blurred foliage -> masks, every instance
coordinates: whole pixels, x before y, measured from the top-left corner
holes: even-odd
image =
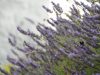
[[[53,18],[47,19],[47,21],[48,23],[56,29],[56,30],[51,29],[53,28],[48,27],[43,24],[39,23],[37,26],[37,30],[42,34],[40,35],[38,35],[34,33],[29,30],[26,31],[22,29],[22,28],[18,26],[17,28],[19,32],[31,38],[33,42],[35,42],[38,47],[34,46],[35,45],[31,43],[26,41],[23,42],[23,47],[21,47],[17,46],[16,40],[14,35],[10,38],[8,39],[10,43],[12,46],[25,54],[25,59],[21,58],[19,54],[17,54],[14,50],[12,51],[18,58],[19,59],[15,59],[9,56],[7,57],[8,61],[14,65],[15,66],[9,66],[9,65],[3,70],[0,71],[6,75],[11,75],[8,73],[11,73],[13,75],[95,75],[100,74],[100,31],[100,5],[95,4],[95,2],[91,2],[94,0],[89,0],[91,4],[91,6],[85,5],[84,3],[75,1],[75,5],[72,5],[71,9],[70,7],[70,15],[66,13],[66,17],[70,18],[69,19],[69,20],[62,18],[63,10],[60,6],[59,4],[54,4],[56,3],[51,2],[53,6],[53,11],[55,12],[56,16],[56,20],[52,19]],[[46,7],[44,5],[43,7],[48,13],[52,13],[52,11]],[[76,8],[80,6],[84,13],[82,16],[80,12],[79,11],[80,9]]]

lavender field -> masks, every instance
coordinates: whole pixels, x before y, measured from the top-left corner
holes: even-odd
[[[6,39],[9,50],[8,53],[6,50],[5,60],[9,62],[5,64],[1,64],[0,71],[0,75],[100,75],[100,1],[98,0],[83,0],[85,1],[77,0],[58,0],[60,1],[54,0],[55,1],[50,0],[44,6],[45,2],[43,3],[36,2],[33,6],[36,4],[36,5],[40,4],[39,10],[41,7],[41,10],[34,11],[33,17],[29,17],[31,16],[31,14],[29,10],[31,7],[26,6],[24,7],[27,8],[29,13],[25,15],[25,12],[18,11],[18,16],[19,14],[18,18],[16,13],[14,18],[13,19],[16,25],[15,28],[15,33],[13,30],[13,26],[8,26],[7,29],[4,27],[7,30],[8,30],[9,27],[11,31],[7,31],[8,32]],[[45,15],[42,15],[42,9],[44,9],[43,14]],[[7,17],[5,18],[8,18],[7,21],[11,18]],[[7,24],[9,24],[7,22],[3,22]],[[29,2],[29,6],[32,4],[30,3]],[[38,17],[36,19],[35,15],[36,16]],[[14,8],[14,12],[16,11]],[[2,46],[2,47],[6,49],[6,48]],[[26,1],[22,2],[23,3]],[[36,8],[38,7],[37,5]],[[21,19],[16,19],[19,18]],[[1,45],[3,44],[2,42]]]

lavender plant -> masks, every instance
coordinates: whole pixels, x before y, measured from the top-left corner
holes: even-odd
[[[69,20],[62,18],[63,10],[60,6],[59,4],[54,4],[56,3],[52,2],[53,7],[53,11],[44,6],[43,7],[48,13],[52,13],[54,11],[56,14],[56,20],[52,19],[54,18],[47,19],[47,22],[57,30],[55,30],[45,25],[40,23],[37,25],[37,29],[41,34],[42,35],[38,35],[30,31],[31,30],[26,31],[21,28],[22,27],[17,27],[18,31],[23,34],[30,37],[33,41],[33,42],[37,43],[38,48],[26,41],[23,42],[23,45],[24,44],[22,48],[17,46],[16,40],[14,36],[11,37],[14,39],[9,38],[9,41],[12,46],[21,51],[25,54],[26,58],[24,59],[20,57],[19,56],[15,51],[11,51],[19,58],[17,59],[15,59],[9,56],[7,58],[8,61],[14,65],[10,68],[11,73],[7,73],[5,70],[1,69],[0,70],[4,75],[100,75],[100,25],[100,5],[96,4],[95,2],[91,2],[91,6],[85,5],[85,4],[81,2],[74,1],[75,3],[76,4],[71,7],[70,15],[66,13],[66,17],[70,18],[69,19]],[[82,11],[83,9],[84,14],[82,15],[77,7],[81,7]]]

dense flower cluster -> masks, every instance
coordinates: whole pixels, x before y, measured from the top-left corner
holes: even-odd
[[[25,53],[26,57],[26,59],[21,59],[17,53],[13,51],[14,54],[19,58],[18,60],[13,58],[9,56],[7,57],[8,61],[12,63],[14,66],[11,67],[11,71],[12,72],[8,73],[4,70],[0,68],[0,70],[3,74],[8,75],[100,75],[100,50],[99,52],[100,46],[100,5],[99,5],[95,3],[91,3],[91,6],[86,5],[83,3],[82,2],[80,3],[76,1],[74,1],[75,3],[76,4],[72,6],[71,11],[71,15],[66,14],[66,15],[69,19],[69,20],[62,18],[63,11],[59,4],[56,4],[52,2],[53,7],[56,14],[56,20],[55,20],[51,18],[47,20],[48,23],[53,26],[56,30],[54,30],[51,28],[39,23],[37,27],[37,29],[41,34],[42,35],[38,35],[28,30],[29,31],[24,31],[21,27],[17,27],[18,31],[27,36],[28,36],[37,43],[38,48],[31,44],[26,41],[24,41],[24,45],[23,48],[21,48],[16,45],[16,41],[14,36],[12,34],[13,39],[9,39],[10,44],[17,49]],[[44,6],[43,7],[47,12],[52,13],[53,11]],[[81,7],[81,8],[85,14],[81,15],[79,9],[76,7]]]

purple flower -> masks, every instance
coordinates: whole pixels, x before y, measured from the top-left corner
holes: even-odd
[[[52,13],[54,12],[52,11],[43,5],[42,7],[43,7],[47,12]]]
[[[10,37],[8,39],[9,42],[12,46],[16,46],[16,39],[14,35],[10,34]]]
[[[25,35],[29,35],[29,32],[25,31],[20,27],[18,25],[17,29],[18,31]]]
[[[26,46],[31,50],[35,50],[35,49],[33,45],[31,45],[25,41],[24,42],[25,46]]]
[[[42,30],[44,29],[39,26],[37,26],[37,30],[43,35],[47,35],[46,34],[45,30]]]
[[[16,59],[12,58],[9,56],[7,56],[7,60],[11,63],[15,65],[18,61]]]
[[[61,8],[59,4],[55,4],[54,2],[51,2],[56,10],[60,13],[63,13],[63,9]]]
[[[40,65],[36,63],[36,62],[31,59],[28,59],[27,63],[29,64],[34,68],[38,68]]]

